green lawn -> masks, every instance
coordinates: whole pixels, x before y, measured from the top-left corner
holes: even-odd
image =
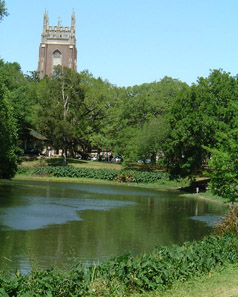
[[[73,159],[67,159],[68,165],[69,165],[73,166],[77,168],[84,168],[103,169],[112,169],[119,170],[123,169],[121,164],[106,162],[92,161]],[[32,168],[44,165],[62,165],[62,158],[43,158],[41,159],[33,159],[25,160],[20,164],[23,166]]]
[[[161,169],[158,165],[146,164],[137,163],[129,164],[126,167],[121,164],[102,161],[95,161],[81,160],[69,158],[67,160],[68,165],[70,165],[79,168],[83,168],[104,169],[111,169],[120,170],[124,168],[134,170],[143,170],[147,171],[148,168],[151,171],[157,171]],[[41,159],[35,158],[23,159],[21,165],[24,166],[32,168],[39,166],[46,165],[62,165],[63,163],[62,158],[58,157],[54,157],[50,158],[46,157],[39,158]]]

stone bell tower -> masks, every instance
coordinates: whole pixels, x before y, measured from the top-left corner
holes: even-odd
[[[54,66],[60,65],[77,70],[77,51],[76,47],[75,26],[75,15],[74,10],[71,17],[71,26],[62,26],[60,18],[58,20],[58,26],[49,26],[49,20],[48,13],[49,12],[45,11],[44,16],[43,27],[43,31],[41,37],[41,41],[39,51],[38,71],[40,79],[47,75],[48,76],[52,75],[54,71]]]

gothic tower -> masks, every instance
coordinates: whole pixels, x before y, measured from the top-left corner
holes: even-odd
[[[71,26],[62,26],[60,18],[58,20],[58,26],[49,26],[49,20],[48,13],[49,12],[45,11],[44,16],[43,27],[43,31],[41,37],[41,41],[39,51],[39,55],[38,70],[41,80],[45,75],[50,76],[54,71],[54,66],[60,65],[77,70],[77,51],[76,47],[75,26],[75,15],[74,10],[71,17]]]

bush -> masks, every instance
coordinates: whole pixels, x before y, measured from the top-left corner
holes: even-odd
[[[238,260],[238,238],[232,234],[228,234],[221,237],[213,235],[204,239],[199,242],[188,242],[181,246],[175,245],[171,247],[157,247],[151,254],[147,254],[142,256],[133,258],[128,254],[110,261],[99,266],[99,276],[102,275],[111,282],[115,278],[126,286],[124,287],[130,290],[145,291],[143,290],[149,291],[157,289],[162,289],[170,287],[174,281],[179,280],[184,281],[190,278],[203,273],[208,273],[218,265],[222,265],[225,263],[233,263]]]
[[[121,171],[109,169],[101,169],[81,168],[77,168],[70,166],[40,166],[33,170],[32,175],[45,176],[63,177],[76,178],[87,178],[107,180],[111,181],[115,180],[119,182],[142,183],[151,183],[155,182],[159,180],[168,180],[170,176],[166,173],[160,172],[147,172],[128,170]]]
[[[70,166],[50,166],[46,167],[42,166],[44,167],[39,167],[37,168],[33,171],[33,175],[48,176],[62,177],[77,178],[84,178],[82,177],[89,178],[97,179],[110,180],[114,180],[117,175],[117,171],[115,170],[101,169],[81,168],[77,168]]]
[[[17,169],[17,173],[20,174],[26,174],[30,172],[30,168],[23,166],[18,165]]]
[[[238,234],[238,205],[230,205],[230,210],[226,213],[224,217],[221,218],[220,222],[217,223],[214,228],[214,233],[218,235],[223,235],[227,233],[231,233]]]
[[[162,179],[166,179],[167,180],[169,179],[169,175],[167,173],[161,172],[149,172],[137,171],[129,170],[131,171],[126,170],[125,171],[121,171],[117,176],[116,180],[119,182],[127,182],[134,183],[132,182],[139,183],[152,183]]]

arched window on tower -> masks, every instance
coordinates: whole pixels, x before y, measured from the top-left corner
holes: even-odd
[[[52,72],[54,75],[54,67],[58,65],[62,65],[62,55],[60,51],[59,50],[55,50],[53,53],[52,58]]]

